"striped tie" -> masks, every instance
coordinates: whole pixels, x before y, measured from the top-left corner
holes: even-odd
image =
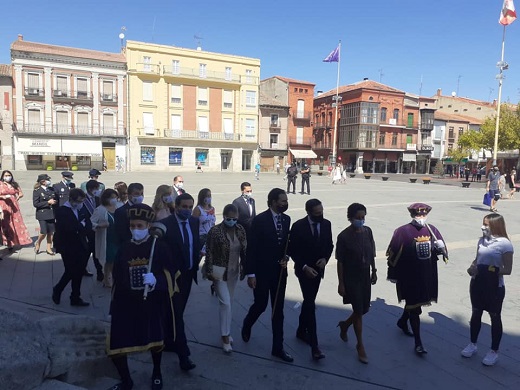
[[[85,202],[84,202],[90,214],[92,215],[94,211],[94,206],[90,198],[90,197],[87,196],[85,199]]]
[[[278,214],[276,217],[276,227],[277,231],[278,243],[281,244],[283,236],[281,214]]]

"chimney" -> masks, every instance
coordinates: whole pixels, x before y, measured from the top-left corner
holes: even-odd
[[[23,35],[22,34],[18,34],[18,41],[23,41]]]
[[[437,90],[437,96],[442,96],[442,90],[443,89],[439,88]]]

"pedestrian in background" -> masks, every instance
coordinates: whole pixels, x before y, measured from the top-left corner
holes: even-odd
[[[123,204],[127,202],[128,198],[128,188],[125,182],[120,181],[115,183],[114,188],[118,195],[118,199],[116,204],[118,208],[122,206],[123,206]]]
[[[295,190],[297,175],[298,170],[294,161],[288,168],[287,171],[287,193],[291,193],[291,191],[290,190],[292,185],[292,193],[295,194]]]
[[[40,250],[40,245],[44,238],[46,238],[47,247],[45,252],[50,255],[55,255],[53,248],[53,235],[55,231],[55,221],[54,206],[58,203],[56,195],[52,187],[50,175],[44,174],[40,174],[34,187],[33,196],[33,205],[36,210],[36,218],[39,222],[40,230],[38,237],[35,243],[34,251],[37,255]]]
[[[91,180],[99,181],[99,177],[101,174],[101,172],[97,169],[94,168],[89,171],[89,180],[88,180],[84,182],[81,183],[80,188],[86,193],[87,190],[86,185],[88,181]],[[103,191],[105,190],[105,186],[103,183],[99,182],[100,184],[99,188]]]
[[[486,190],[489,194],[491,198],[491,202],[490,211],[497,212],[496,205],[500,197],[500,179],[501,175],[499,169],[499,167],[495,165],[488,175],[487,179]]]
[[[470,294],[472,309],[472,314],[470,322],[470,344],[461,351],[462,356],[468,358],[477,353],[477,342],[481,326],[481,318],[484,310],[489,313],[491,320],[491,349],[485,356],[481,363],[487,366],[493,366],[498,360],[498,353],[503,331],[501,316],[502,305],[505,295],[505,287],[503,275],[510,275],[512,271],[514,249],[508,237],[503,216],[493,213],[484,217],[482,228],[483,237],[479,238],[476,256],[468,271],[471,277],[470,288]]]
[[[60,182],[53,185],[53,188],[58,198],[59,206],[63,206],[66,201],[68,201],[70,189],[75,188],[75,184],[73,182],[73,173],[68,171],[64,171],[60,174],[62,174],[62,179]]]

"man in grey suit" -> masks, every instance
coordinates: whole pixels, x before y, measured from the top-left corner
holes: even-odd
[[[246,231],[246,238],[249,233],[253,219],[256,215],[255,201],[252,197],[252,188],[250,182],[243,182],[240,187],[242,194],[231,203],[238,208],[238,224],[242,225]]]

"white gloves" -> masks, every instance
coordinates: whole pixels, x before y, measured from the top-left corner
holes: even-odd
[[[149,285],[150,292],[152,290],[153,290],[155,286],[157,281],[153,273],[146,273],[144,274],[143,275],[143,282],[145,285]]]
[[[434,240],[434,245],[435,249],[440,250],[444,248],[445,248],[445,244],[444,244],[443,240],[436,240],[435,242]]]

